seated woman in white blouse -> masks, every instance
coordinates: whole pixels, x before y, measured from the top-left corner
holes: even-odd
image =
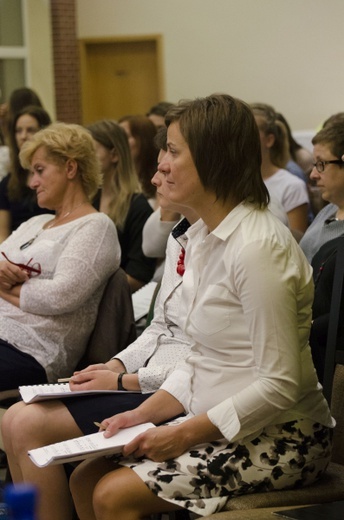
[[[81,126],[59,123],[50,126],[36,133],[31,140],[24,144],[20,153],[20,159],[24,167],[30,169],[29,180],[30,188],[36,191],[39,207],[55,211],[55,215],[45,214],[34,217],[24,223],[1,244],[0,281],[0,390],[14,389],[20,385],[53,382],[58,378],[68,376],[82,356],[95,323],[99,302],[109,276],[118,268],[120,260],[120,249],[114,224],[107,216],[94,210],[90,202],[101,183],[101,175],[90,134]]]
[[[183,360],[190,351],[189,337],[177,326],[180,307],[180,301],[183,273],[180,256],[186,244],[185,229],[199,217],[189,208],[184,208],[188,221],[184,219],[174,230],[168,241],[164,274],[157,298],[152,322],[134,342],[105,364],[92,365],[72,376],[70,383],[71,390],[129,390],[118,394],[106,394],[100,393],[79,397],[48,401],[26,405],[21,401],[7,410],[1,422],[3,440],[13,481],[15,482],[28,481],[38,488],[40,496],[40,518],[52,520],[72,518],[72,508],[67,478],[63,466],[58,466],[42,469],[34,465],[27,455],[29,449],[95,432],[99,429],[95,424],[110,415],[135,408],[159,388],[164,381]],[[166,184],[164,175],[158,174],[154,177],[162,208],[173,209],[166,197]]]
[[[246,104],[227,95],[213,95],[208,97],[181,103],[166,115],[168,151],[159,165],[159,172],[165,174],[170,201],[192,208],[201,218],[186,233],[188,237],[179,318],[180,327],[191,337],[191,351],[184,364],[171,375],[157,392],[137,408],[102,421],[105,436],[109,437],[120,429],[149,421],[157,425],[139,436],[123,448],[123,456],[115,460],[102,458],[81,463],[71,476],[71,488],[79,520],[102,519],[138,520],[153,514],[184,508],[202,516],[218,511],[233,495],[306,485],[316,480],[325,471],[331,456],[331,428],[335,425],[317,381],[308,342],[313,294],[312,273],[310,267],[287,227],[267,210],[268,194],[260,173],[261,157],[259,134],[252,112]],[[161,424],[184,412],[188,415],[171,423]]]

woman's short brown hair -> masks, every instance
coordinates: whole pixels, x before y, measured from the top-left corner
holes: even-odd
[[[252,111],[247,104],[226,94],[215,94],[204,98],[199,98],[193,101],[181,101],[169,110],[165,119],[167,126],[175,122],[179,123],[181,133],[188,145],[199,176],[204,188],[213,191],[218,199],[225,202],[231,200],[237,202],[248,201],[265,208],[269,201],[269,195],[261,177],[261,151],[259,133]]]
[[[338,158],[341,158],[344,153],[344,120],[339,119],[329,123],[324,127],[313,137],[312,142],[313,145],[320,144],[328,146],[332,154]]]

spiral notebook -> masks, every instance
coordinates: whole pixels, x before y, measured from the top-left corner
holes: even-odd
[[[132,299],[134,311],[134,317],[136,322],[148,314],[149,309],[151,304],[154,292],[158,282],[152,281],[145,285],[137,291],[132,294]]]
[[[23,400],[27,404],[38,401],[71,397],[101,393],[105,394],[116,393],[141,393],[138,391],[104,390],[93,390],[71,391],[68,383],[57,383],[55,384],[48,384],[34,385],[20,386],[19,389],[20,394]]]

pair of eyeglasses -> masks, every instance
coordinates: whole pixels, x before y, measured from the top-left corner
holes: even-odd
[[[29,264],[33,261],[32,257],[28,262],[27,264],[17,263],[14,262],[10,260],[4,252],[1,252],[5,259],[12,264],[17,266],[23,270],[27,273],[29,277],[32,277],[37,276],[41,274],[41,266],[39,263],[35,263],[31,265]]]
[[[341,159],[335,159],[337,160],[320,161],[320,160],[314,163],[313,162],[313,167],[315,167],[318,172],[319,173],[323,173],[327,164],[334,164],[343,165],[344,163]]]

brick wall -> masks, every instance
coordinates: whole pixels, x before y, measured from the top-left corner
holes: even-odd
[[[56,110],[56,117],[58,121],[63,121],[69,123],[81,123],[81,100],[80,77],[79,55],[78,46],[76,35],[76,13],[75,0],[50,0],[51,4],[52,30],[55,84]]]

